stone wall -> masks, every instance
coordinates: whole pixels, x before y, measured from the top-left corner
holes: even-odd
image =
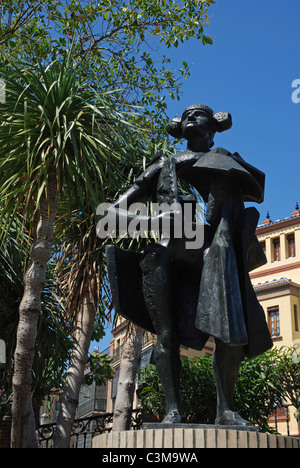
[[[176,428],[172,429],[152,429],[133,431],[111,432],[94,437],[93,442],[93,448],[111,449],[126,448],[184,448],[188,449],[195,448],[279,448],[300,448],[300,438],[281,436],[270,434],[238,430],[218,429],[187,429]]]

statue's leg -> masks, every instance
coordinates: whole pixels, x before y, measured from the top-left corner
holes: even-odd
[[[148,253],[142,264],[143,276],[143,288],[145,300],[157,335],[157,340],[154,349],[154,360],[166,399],[166,416],[162,422],[173,423],[180,422],[181,418],[180,378],[181,370],[181,365],[179,349],[179,343],[176,328],[176,320],[174,316],[174,310],[171,299],[171,273],[169,267],[167,252],[153,252]]]
[[[181,421],[181,408],[180,385],[181,364],[178,346],[174,346],[174,339],[169,331],[165,331],[157,334],[157,342],[154,349],[154,355],[155,363],[166,399],[166,415],[163,421],[165,423],[175,423]]]
[[[244,358],[243,346],[237,346],[224,343],[217,339],[215,339],[216,344],[213,357],[213,367],[215,376],[217,391],[217,412],[215,424],[218,425],[228,425],[251,426],[251,423],[243,419],[238,413],[234,411],[233,405],[234,389],[238,374],[240,364]]]

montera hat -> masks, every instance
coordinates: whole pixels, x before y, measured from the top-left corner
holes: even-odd
[[[167,126],[167,132],[172,136],[176,138],[182,138],[181,123],[183,118],[185,114],[191,110],[198,109],[204,110],[212,119],[212,133],[216,132],[220,133],[229,129],[232,127],[232,119],[231,114],[225,112],[221,112],[215,113],[210,107],[203,104],[195,104],[187,107],[184,111],[181,118],[175,118],[170,121]]]

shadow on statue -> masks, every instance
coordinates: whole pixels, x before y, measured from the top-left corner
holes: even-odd
[[[166,398],[166,415],[162,423],[175,425],[181,422],[180,377],[181,373],[180,344],[201,351],[211,335],[215,339],[213,366],[217,390],[217,411],[215,425],[251,428],[251,423],[244,420],[233,408],[233,395],[240,364],[244,357],[254,357],[271,348],[272,344],[263,309],[258,302],[248,272],[266,263],[265,256],[255,235],[259,214],[255,207],[245,208],[244,202],[254,202],[259,203],[263,202],[265,175],[249,164],[237,153],[232,154],[223,148],[213,148],[215,132],[222,132],[231,128],[232,123],[230,114],[223,112],[215,114],[207,105],[192,105],[183,112],[181,119],[173,119],[166,129],[173,137],[187,139],[187,150],[170,158],[160,153],[153,158],[149,166],[136,180],[132,187],[112,205],[114,215],[124,219],[124,206],[129,207],[134,203],[150,201],[176,208],[151,216],[134,214],[128,210],[125,214],[128,222],[133,219],[139,222],[147,222],[150,230],[153,222],[160,226],[167,220],[170,232],[163,232],[159,241],[150,242],[144,252],[129,252],[112,245],[106,249],[110,282],[115,309],[119,314],[157,336],[153,357]],[[206,206],[205,224],[198,230],[195,215],[196,199],[180,195],[179,181],[189,185],[200,195]],[[173,235],[180,215],[182,224],[191,223],[195,234],[202,232],[202,241],[188,244],[184,236]],[[192,206],[194,219],[181,214],[189,213]]]

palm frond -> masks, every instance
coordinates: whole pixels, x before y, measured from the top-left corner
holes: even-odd
[[[88,202],[93,210],[112,193],[117,191],[124,177],[123,167],[126,161],[127,167],[143,157],[145,151],[137,135],[137,131],[116,108],[112,93],[105,92],[100,89],[96,92],[89,88],[89,83],[81,79],[79,71],[72,60],[72,51],[67,53],[61,63],[55,61],[45,69],[41,63],[34,67],[24,64],[12,70],[5,76],[7,95],[6,103],[0,105],[0,170],[1,176],[0,197],[3,201],[2,217],[17,212],[24,216],[24,221],[32,225],[37,212],[40,198],[48,189],[48,177],[50,168],[55,168],[59,195],[76,196],[78,211],[82,211]]]

